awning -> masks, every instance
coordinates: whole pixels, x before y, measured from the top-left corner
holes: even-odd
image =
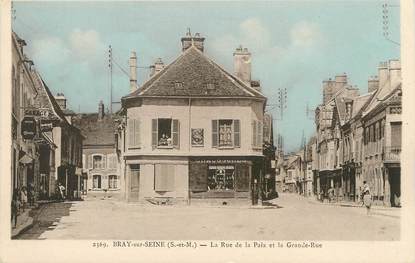
[[[20,158],[19,162],[23,164],[28,164],[32,163],[34,159],[26,154],[21,158]]]
[[[48,143],[50,145],[54,148],[58,147],[54,144],[52,137],[53,139],[53,135],[52,132],[41,132],[42,136]]]

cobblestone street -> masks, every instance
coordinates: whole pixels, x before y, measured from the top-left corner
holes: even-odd
[[[234,207],[230,206],[221,208],[198,206],[160,206],[132,204],[109,199],[103,200],[99,198],[78,202],[54,203],[43,206],[35,218],[34,226],[26,232],[17,238],[21,239],[174,239],[190,239],[199,240],[204,239],[233,240],[249,239],[264,240],[399,240],[400,234],[400,222],[399,209],[387,208],[374,209],[372,215],[367,216],[364,207],[345,207],[320,204],[293,194],[283,194],[274,202],[282,208],[274,209],[250,209],[246,207]]]

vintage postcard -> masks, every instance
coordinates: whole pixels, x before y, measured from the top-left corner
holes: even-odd
[[[414,244],[414,188],[411,119],[413,93],[413,32],[414,1],[205,1],[199,2],[121,1],[81,2],[2,1],[1,34],[1,88],[2,136],[1,220],[2,245],[0,262],[201,262],[268,262],[278,260],[286,262],[414,262],[415,256],[410,249]],[[360,255],[351,258],[350,250]]]

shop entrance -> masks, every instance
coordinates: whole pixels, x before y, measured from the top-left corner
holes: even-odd
[[[400,186],[400,168],[389,168],[389,172],[390,188],[391,193],[390,198],[391,206],[398,207],[400,206],[400,197],[401,193]]]

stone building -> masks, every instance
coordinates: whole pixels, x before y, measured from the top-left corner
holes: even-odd
[[[108,196],[115,196],[121,198],[120,191],[123,187],[120,175],[120,169],[119,162],[116,150],[116,139],[115,135],[118,124],[116,114],[106,114],[102,100],[99,104],[97,113],[87,113],[79,114],[74,118],[74,123],[81,131],[85,138],[83,145],[83,171],[84,175],[82,187],[84,192],[94,194],[107,193]]]
[[[239,48],[234,52],[235,75],[229,73],[204,54],[204,38],[197,34],[193,36],[189,32],[182,39],[182,53],[171,63],[156,73],[136,91],[136,73],[132,74],[132,93],[122,98],[122,112],[125,116],[118,133],[119,141],[117,147],[122,150],[123,165],[125,172],[125,187],[127,201],[143,201],[148,200],[152,202],[185,201],[192,199],[217,198],[242,198],[249,200],[251,189],[257,187],[264,175],[263,134],[264,110],[266,99],[260,91],[259,82],[252,81],[250,76],[251,58],[247,49]],[[130,66],[134,71],[135,65]]]
[[[401,69],[399,60],[391,60],[380,64],[378,70],[378,76],[372,77],[368,80],[367,93],[359,96],[357,90],[346,85],[336,89],[337,77],[334,84],[329,81],[323,83],[323,104],[317,107],[316,113],[317,141],[317,153],[319,160],[316,187],[318,192],[322,191],[326,194],[328,188],[335,188],[335,196],[338,201],[359,201],[363,181],[368,181],[375,203],[391,206],[400,206],[400,163],[401,141],[401,98],[402,94],[401,83]]]
[[[39,74],[34,67],[34,63],[27,58],[23,51],[23,47],[27,44],[13,32],[12,37],[12,143],[12,189],[17,190],[24,186],[28,188],[29,184],[34,186],[36,199],[47,199],[55,196],[57,183],[59,182],[66,186],[68,198],[79,198],[79,180],[82,157],[82,136],[79,130],[71,124],[71,115],[70,111],[64,112]]]
[[[358,89],[348,84],[346,74],[336,76],[334,80],[323,81],[323,104],[317,107],[315,120],[317,131],[317,153],[319,160],[319,169],[317,178],[318,192],[323,192],[326,197],[330,188],[334,188],[337,199],[343,196],[342,182],[342,169],[341,165],[343,146],[341,130],[342,125],[344,125],[346,113],[345,102],[349,101],[358,96]]]
[[[401,98],[402,94],[401,79],[401,66],[399,60],[391,60],[389,61],[380,63],[378,70],[379,78],[379,85],[367,106],[363,110],[362,114],[364,154],[363,161],[363,174],[364,178],[369,184],[376,202],[390,206],[400,206],[400,193],[401,181],[400,171],[401,133],[402,126],[401,113]]]

